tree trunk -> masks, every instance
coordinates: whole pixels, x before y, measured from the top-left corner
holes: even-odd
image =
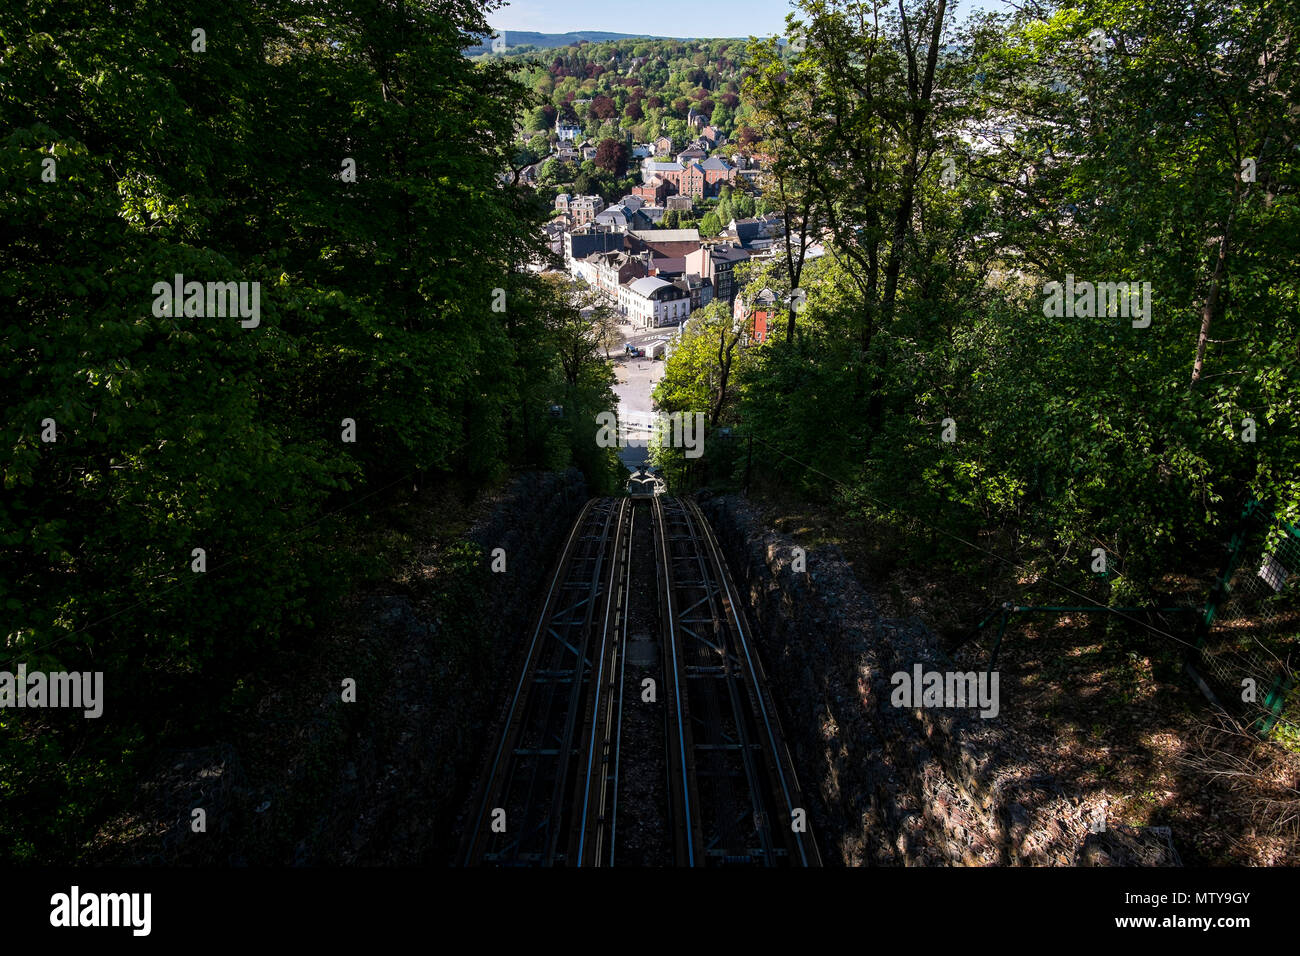
[[[1234,179],[1233,193],[1228,216],[1218,246],[1218,251],[1205,300],[1201,310],[1201,321],[1192,373],[1188,390],[1195,389],[1202,376],[1211,323],[1214,315],[1226,269],[1231,234],[1243,194],[1240,173]]]

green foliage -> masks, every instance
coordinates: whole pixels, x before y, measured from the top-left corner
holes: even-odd
[[[594,141],[617,132],[630,136],[639,130],[638,142],[664,133],[682,144],[694,135],[685,122],[689,107],[707,107],[706,116],[728,137],[754,117],[751,108],[736,96],[743,73],[735,43],[729,40],[619,40],[591,43],[533,52],[513,48],[502,60],[523,66],[521,79],[535,95],[559,110],[575,99],[593,100],[582,119],[585,135]],[[521,120],[527,129],[539,128],[533,105],[522,106]],[[649,61],[637,64],[635,58],[643,58]]]
[[[479,7],[454,0],[396,7],[373,0],[345,10],[271,0],[236,0],[185,11],[154,5],[17,3],[0,12],[5,80],[0,89],[5,135],[0,141],[0,334],[6,414],[0,444],[0,599],[9,615],[0,669],[97,670],[105,673],[105,717],[64,722],[6,713],[0,736],[0,855],[39,860],[76,854],[100,803],[135,760],[137,727],[167,725],[183,733],[218,711],[236,680],[287,636],[309,629],[319,608],[359,571],[344,545],[389,490],[425,472],[490,484],[514,466],[578,462],[604,483],[608,463],[589,454],[590,436],[551,425],[551,404],[608,405],[605,363],[589,355],[571,375],[559,362],[543,288],[520,265],[542,254],[538,226],[547,212],[525,191],[502,188],[497,176],[517,155],[511,115],[526,93],[500,60],[477,66],[458,51],[485,26]],[[260,282],[260,324],[245,329],[236,316],[155,315],[153,286],[180,273],[189,281]],[[190,48],[194,23],[206,30],[206,52]],[[191,570],[194,548],[205,550],[206,572]],[[341,178],[344,157],[355,161],[355,183]],[[58,441],[42,441],[45,419],[54,419]],[[356,442],[342,441],[344,418],[355,422]],[[56,160],[54,181],[44,181],[45,157]]]
[[[1071,567],[1100,543],[1109,553],[1129,599],[1146,594],[1161,574],[1209,559],[1246,498],[1267,498],[1286,514],[1300,508],[1300,434],[1293,403],[1300,391],[1297,197],[1295,8],[1276,3],[1230,8],[1203,2],[1177,5],[1088,0],[1040,15],[975,16],[958,37],[941,32],[932,81],[926,81],[934,4],[909,4],[907,25],[887,3],[806,0],[798,5],[810,39],[802,52],[782,51],[770,39],[751,42],[744,93],[776,167],[755,213],[776,206],[795,229],[806,221],[830,251],[797,283],[809,293],[791,343],[780,330],[737,370],[738,397],[722,416],[768,444],[763,468],[808,493],[971,539],[990,532]],[[1152,283],[1151,324],[1135,328],[1131,316],[1044,315],[1045,284],[1068,276],[1083,281]],[[790,263],[779,258],[761,283],[792,286]],[[936,551],[954,559],[968,548],[940,536]],[[1255,442],[1242,441],[1247,416],[1258,430]],[[734,193],[716,212],[740,214]],[[986,130],[983,147],[972,151],[969,134]],[[1256,181],[1241,177],[1245,159],[1255,163]],[[1102,30],[1107,49],[1094,51],[1093,29]],[[944,442],[945,419],[954,423],[956,442]],[[931,554],[933,536],[914,539]]]
[[[668,415],[679,413],[684,416],[703,415],[706,427],[705,448],[721,447],[709,437],[733,406],[737,396],[732,382],[751,357],[741,346],[742,337],[724,303],[717,299],[691,316],[652,394],[656,408]],[[690,459],[685,458],[685,449],[669,445],[651,446],[652,459],[672,487],[689,487],[689,482],[684,479]]]

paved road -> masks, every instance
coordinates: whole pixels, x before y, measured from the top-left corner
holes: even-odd
[[[667,327],[645,331],[637,331],[627,324],[620,324],[622,340],[610,356],[614,358],[618,381],[614,389],[619,401],[618,413],[621,421],[629,417],[634,420],[654,413],[650,395],[654,384],[662,377],[664,361],[647,358],[634,358],[623,355],[624,345],[629,342],[647,349],[653,340],[665,338],[676,331],[675,327]],[[628,446],[619,450],[619,457],[630,472],[649,464],[648,448],[640,436],[636,434],[630,437]]]

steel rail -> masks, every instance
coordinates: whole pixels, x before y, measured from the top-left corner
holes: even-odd
[[[497,777],[507,745],[510,741],[509,732],[516,718],[520,698],[531,677],[543,628],[551,619],[551,609],[559,583],[566,574],[574,557],[574,543],[578,536],[595,504],[595,499],[591,499],[583,508],[573,525],[557,563],[530,644],[525,661],[510,704],[505,725],[506,731],[500,738],[473,830],[469,848],[466,857],[466,864],[470,865],[477,856],[478,845],[481,841],[487,808],[497,782]]]
[[[582,807],[577,817],[576,851],[573,862],[580,867],[586,864],[588,832],[593,830],[592,864],[600,865],[607,814],[606,803],[610,781],[608,775],[615,697],[621,702],[621,689],[611,676],[621,654],[621,637],[625,637],[626,588],[620,589],[617,582],[620,570],[626,571],[630,563],[630,501],[623,498],[619,503],[609,580],[606,589],[605,610],[599,650],[599,662],[593,683],[587,723],[591,726],[586,748],[586,765],[584,777],[578,788],[582,795]],[[594,806],[592,800],[593,783],[598,783],[598,793]],[[598,750],[602,756],[599,770],[594,766]],[[608,682],[605,675],[607,664],[611,675]],[[603,729],[604,738],[597,738]]]
[[[614,749],[614,768],[610,817],[609,865],[614,866],[617,846],[617,814],[620,766],[622,742],[622,729],[625,697],[627,626],[627,616],[631,591],[632,548],[635,540],[635,522],[636,512],[634,508],[629,512],[628,525],[628,539],[624,589],[624,612],[619,653],[618,702],[617,726]]]
[[[582,643],[577,656],[578,678],[571,683],[569,703],[565,712],[565,724],[559,749],[560,759],[557,766],[557,778],[553,788],[548,847],[544,865],[553,865],[559,847],[563,808],[566,802],[578,718],[587,681],[581,679],[585,672],[583,666],[588,661],[594,620],[601,591],[602,573],[610,538],[611,524],[614,528],[614,546],[618,544],[617,536],[621,530],[622,501],[618,507],[620,519],[618,523],[614,522],[614,508],[606,517],[600,547],[595,557],[596,565],[592,572],[585,616],[581,629]],[[604,592],[606,608],[611,597],[608,586]],[[603,615],[605,629],[608,625],[608,615]],[[599,697],[598,684],[594,689]]]
[[[663,500],[657,496],[650,501],[654,516],[655,548],[665,654],[665,673],[675,716],[666,730],[669,745],[666,759],[669,769],[669,797],[674,831],[677,863],[693,867],[702,864],[702,847],[697,850],[699,839],[696,810],[692,796],[694,790],[694,760],[687,721],[689,710],[684,713],[683,698],[686,692],[684,681],[684,662],[679,654],[674,601],[674,585]],[[680,766],[680,776],[675,772]]]
[[[555,864],[559,858],[559,838],[566,822],[556,808],[563,807],[574,753],[574,728],[580,705],[587,694],[592,672],[588,653],[597,612],[606,617],[611,588],[602,586],[606,559],[621,530],[625,505],[613,499],[592,499],[583,507],[566,540],[541,608],[493,760],[465,856],[466,865],[487,862]],[[521,785],[524,789],[513,814],[524,822],[504,851],[487,849],[495,838],[487,832],[488,814],[494,799],[506,804]],[[547,805],[536,799],[549,789],[550,812],[537,820],[536,811]],[[584,596],[572,602],[560,596],[576,589]],[[560,684],[569,683],[568,695],[558,695]],[[523,852],[528,839],[533,838],[532,851]],[[534,840],[538,835],[546,837],[539,847]]]
[[[756,655],[751,650],[743,610],[734,593],[716,537],[696,502],[687,501],[687,507],[696,517],[704,544],[724,590],[729,617],[735,628],[735,635],[749,671],[748,689],[757,705],[767,740],[771,771],[778,783],[790,817],[803,801],[786,742],[773,707],[769,707],[766,676]],[[795,832],[790,830],[803,866],[821,866],[820,855],[810,831]]]
[[[754,853],[768,866],[776,865],[778,852],[768,825],[771,814],[763,770],[756,763],[748,726],[754,721],[745,693],[739,658],[732,646],[734,635],[717,572],[698,529],[698,518],[683,499],[673,500],[677,523],[677,563],[691,573],[673,580],[684,601],[677,622],[683,632],[694,638],[689,650],[701,662],[685,666],[691,710],[704,732],[704,743],[695,737],[695,775],[701,779],[701,817],[711,822],[709,843],[706,849],[710,857],[728,863],[755,861]],[[752,830],[743,825],[747,820],[753,825]]]

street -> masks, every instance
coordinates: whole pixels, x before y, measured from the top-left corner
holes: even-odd
[[[648,358],[634,358],[623,353],[627,343],[648,350],[656,340],[665,339],[677,331],[675,327],[670,326],[642,331],[634,330],[630,324],[620,323],[621,341],[610,354],[614,360],[618,380],[614,390],[619,400],[618,414],[620,422],[640,423],[645,421],[654,413],[650,392],[663,373],[664,361]],[[619,449],[619,458],[631,472],[649,463],[648,444],[649,429],[634,429],[628,437],[629,446]]]

